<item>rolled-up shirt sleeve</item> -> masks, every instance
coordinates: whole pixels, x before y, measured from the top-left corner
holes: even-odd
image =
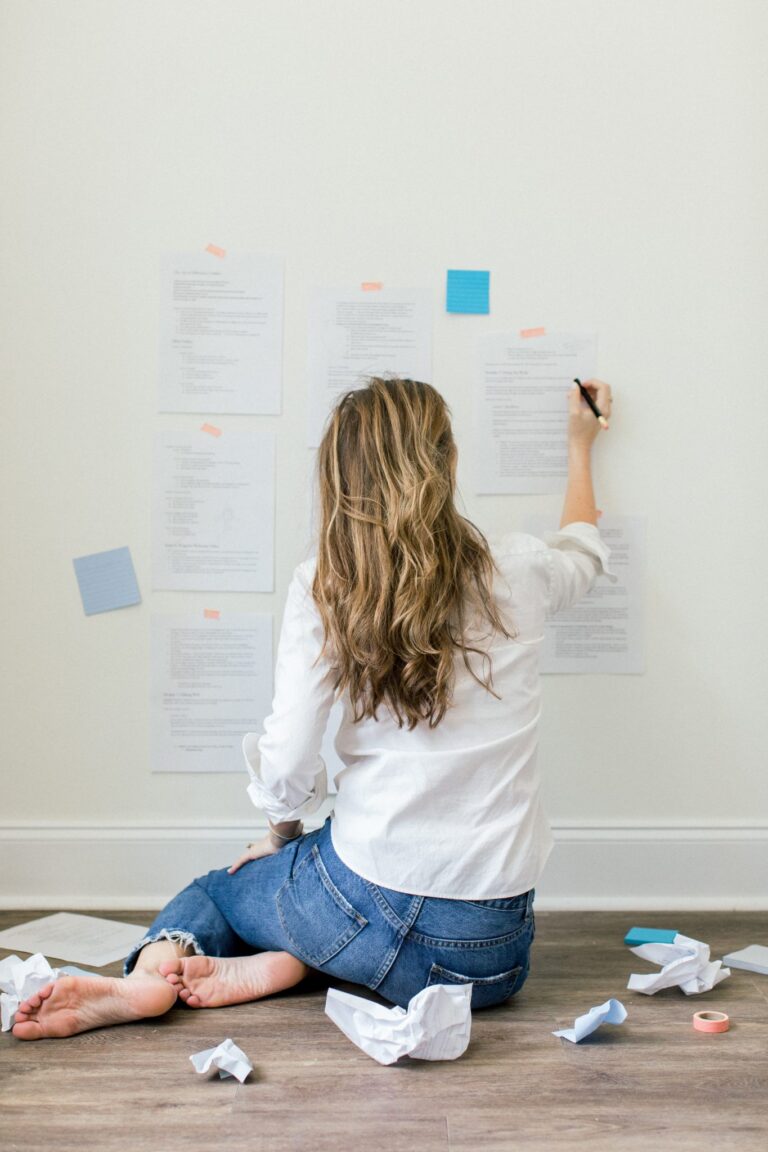
[[[263,734],[248,733],[243,740],[243,751],[250,778],[248,793],[254,804],[263,810],[274,823],[298,819],[317,810],[327,796],[326,768],[319,751],[334,697],[334,672],[325,657],[319,658],[323,642],[322,622],[311,592],[314,564],[309,562],[298,567],[289,587],[279,642],[275,672],[275,689],[271,715],[265,721]]]
[[[569,607],[589,592],[598,577],[603,574],[614,583],[618,579],[608,568],[610,552],[595,525],[585,522],[574,522],[544,537],[548,548],[549,577],[548,598],[548,611],[554,613]]]

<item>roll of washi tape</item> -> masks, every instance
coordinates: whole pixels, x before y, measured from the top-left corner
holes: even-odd
[[[693,1025],[694,1029],[704,1032],[713,1033],[721,1033],[729,1030],[730,1024],[730,1020],[727,1014],[718,1012],[713,1012],[701,1011],[694,1014],[693,1019]]]

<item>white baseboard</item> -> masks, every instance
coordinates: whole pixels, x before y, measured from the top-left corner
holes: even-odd
[[[555,846],[536,894],[538,909],[630,910],[768,910],[768,823],[646,825],[626,823],[620,825],[554,824]]]
[[[768,824],[671,825],[555,823],[555,846],[538,890],[538,909],[631,910],[768,909]],[[265,825],[195,827],[188,825],[125,824],[113,827],[51,823],[0,826],[0,907],[7,909],[102,909],[127,910],[159,908],[194,877],[231,863],[250,841],[265,833]]]

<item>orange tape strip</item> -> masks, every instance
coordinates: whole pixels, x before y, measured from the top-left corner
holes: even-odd
[[[215,256],[222,259],[226,257],[226,250],[220,247],[213,244],[209,244],[205,249],[205,251]]]
[[[362,291],[378,291],[383,289],[383,282],[362,282],[361,287]]]
[[[718,1012],[712,1012],[702,1011],[694,1014],[693,1019],[693,1028],[699,1031],[709,1033],[721,1033],[730,1029],[730,1020],[727,1014]]]
[[[204,423],[201,427],[200,430],[211,435],[215,437],[219,437],[222,433],[221,429],[208,423]]]
[[[218,620],[220,617],[220,611],[211,609],[204,609],[203,615],[205,619],[213,619]]]
[[[534,328],[520,330],[520,336],[523,338],[539,337],[545,335],[545,327],[538,327]]]

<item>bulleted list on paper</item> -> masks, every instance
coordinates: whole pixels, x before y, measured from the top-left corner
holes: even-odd
[[[477,493],[482,494],[505,493],[545,493],[563,491],[567,473],[568,393],[575,377],[584,380],[592,378],[596,372],[597,338],[594,334],[554,333],[530,339],[513,332],[487,334],[478,343],[478,382],[476,392],[474,442],[474,465]]]
[[[167,432],[156,435],[153,498],[153,588],[162,590],[267,592],[273,590],[275,436],[271,433],[224,433],[216,438],[199,431],[190,434]]]
[[[248,413],[279,414],[281,407],[283,292],[283,273],[280,259],[249,254],[227,255],[223,260],[206,252],[167,254],[163,260],[160,315],[159,408],[165,412]]]
[[[418,289],[381,288],[372,293],[359,286],[355,288],[323,289],[315,294],[310,310],[308,367],[310,392],[308,442],[314,448],[320,443],[324,424],[332,405],[340,394],[363,386],[369,376],[396,375],[431,383],[431,311],[428,292]]]
[[[223,611],[216,620],[185,614],[154,614],[152,620],[151,759],[153,772],[212,772],[243,771],[242,742],[245,732],[260,731],[272,705],[272,615]]]

